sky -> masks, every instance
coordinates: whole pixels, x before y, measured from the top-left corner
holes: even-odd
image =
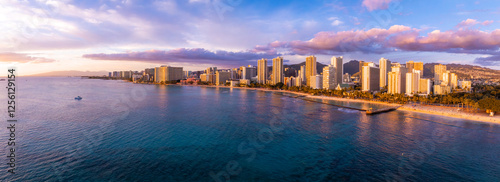
[[[90,0],[86,1],[68,0],[1,0],[0,6],[0,68],[16,68],[19,75],[28,75],[54,71],[73,70],[90,71],[139,70],[162,65],[181,66],[186,70],[202,70],[208,67],[229,68],[247,65],[256,65],[258,59],[283,56],[287,65],[303,62],[308,55],[315,55],[318,62],[328,64],[332,56],[344,56],[344,61],[359,60],[376,62],[383,57],[395,62],[420,61],[427,63],[453,63],[477,65],[500,70],[500,1],[447,0],[439,1],[411,0],[309,0],[305,1],[291,0],[261,0]]]

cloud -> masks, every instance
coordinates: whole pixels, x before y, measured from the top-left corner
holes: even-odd
[[[488,21],[484,21],[483,23],[480,23],[485,26],[489,25],[495,22],[492,20],[486,20]]]
[[[328,20],[332,21],[331,25],[334,26],[338,26],[344,23],[338,19],[340,18],[334,17],[330,17]]]
[[[475,25],[479,23],[477,20],[473,19],[469,19],[465,20],[461,22],[457,25],[458,27],[471,26]]]
[[[442,32],[438,30],[433,31],[424,36],[420,36],[421,30],[401,25],[395,25],[387,29],[383,29],[375,28],[367,30],[332,32],[319,32],[311,39],[307,41],[295,41],[283,42],[277,41],[267,44],[269,45],[255,47],[264,52],[270,52],[277,49],[286,49],[290,55],[297,54],[301,55],[314,54],[335,54],[349,52],[378,53],[378,54],[391,52],[396,49],[406,51],[414,51],[458,53],[477,54],[487,54],[491,55],[499,53],[500,43],[500,29],[488,32],[478,30],[466,29],[453,30]]]
[[[495,21],[489,20],[487,20],[483,22],[480,22],[474,19],[469,19],[465,20],[459,23],[456,27],[460,28],[464,28],[473,26],[479,24],[484,25],[482,26],[487,26],[493,23]]]
[[[260,51],[247,51],[233,52],[220,50],[216,51],[211,51],[201,48],[194,48],[190,49],[184,48],[175,49],[166,51],[162,50],[155,50],[132,52],[108,54],[101,53],[99,54],[86,54],[82,57],[95,60],[106,60],[129,61],[138,61],[160,63],[187,63],[185,62],[196,64],[209,64],[229,66],[237,66],[255,63],[256,60],[263,58],[272,58],[280,55],[271,52],[269,53],[256,53]]]
[[[500,65],[500,55],[492,55],[494,56],[480,57],[475,59],[474,62],[476,64],[478,64],[484,66],[496,66]]]
[[[387,46],[394,47],[409,51],[428,51],[432,52],[471,53],[484,53],[485,51],[496,52],[500,46],[500,29],[490,32],[486,32],[478,30],[460,29],[459,30],[442,32],[438,30],[433,31],[422,37],[412,34],[400,34],[389,40]]]
[[[387,29],[374,28],[369,30],[346,31],[336,32],[319,32],[311,39],[307,41],[299,41],[281,42],[277,41],[264,46],[260,46],[261,51],[265,47],[269,49],[284,48],[288,48],[291,54],[297,54],[301,55],[314,54],[332,54],[346,52],[354,52],[358,51],[366,53],[381,53],[391,51],[383,44],[386,44],[392,36],[400,34],[404,32],[409,33],[414,33],[418,34],[418,30],[405,26],[399,25],[395,25]]]
[[[382,9],[387,9],[389,5],[393,0],[363,0],[362,5],[368,9],[370,11],[372,11]]]
[[[37,57],[29,56],[28,54],[24,54],[14,53],[6,52],[8,53],[0,53],[0,62],[5,62],[9,63],[13,62],[24,63],[49,63],[54,62],[57,60],[41,57]]]

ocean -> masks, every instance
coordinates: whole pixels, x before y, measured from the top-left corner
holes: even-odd
[[[15,174],[9,173],[9,125],[7,121],[7,90],[0,98],[0,103],[6,104],[0,108],[1,117],[0,140],[3,146],[0,181],[500,181],[500,125],[426,114],[402,111],[394,111],[371,116],[359,111],[284,96],[270,92],[239,89],[135,84],[122,81],[73,78],[18,77],[16,81],[16,93]],[[362,108],[379,106],[357,103],[350,105]],[[75,96],[82,96],[82,101],[75,100]]]

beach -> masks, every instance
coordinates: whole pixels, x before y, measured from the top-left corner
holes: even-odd
[[[457,107],[435,106],[429,105],[413,104],[407,104],[398,108],[398,110],[416,112],[428,114],[439,115],[450,117],[465,119],[478,121],[483,122],[491,123],[500,124],[500,115],[496,115],[492,117],[487,114],[488,113],[478,112],[468,112],[462,111],[457,110]]]

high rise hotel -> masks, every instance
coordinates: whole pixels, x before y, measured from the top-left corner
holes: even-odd
[[[379,60],[380,76],[380,86],[381,88],[387,86],[388,78],[388,73],[391,68],[391,61],[387,60],[389,59],[382,58]]]
[[[306,58],[306,72],[305,70],[306,76],[306,82],[307,86],[311,87],[310,79],[311,81],[311,76],[316,76],[317,72],[316,63],[316,57],[314,56],[310,56]]]
[[[331,64],[335,69],[335,83],[334,87],[335,87],[340,84],[342,84],[343,72],[343,56],[339,56],[341,57],[332,57],[331,60]]]
[[[272,77],[272,80],[273,84],[282,83],[284,83],[283,74],[283,57],[278,57],[273,59]]]
[[[266,59],[262,58],[264,59],[258,60],[257,73],[258,80],[256,81],[260,84],[266,84],[267,76],[268,78],[267,65],[267,59]]]

